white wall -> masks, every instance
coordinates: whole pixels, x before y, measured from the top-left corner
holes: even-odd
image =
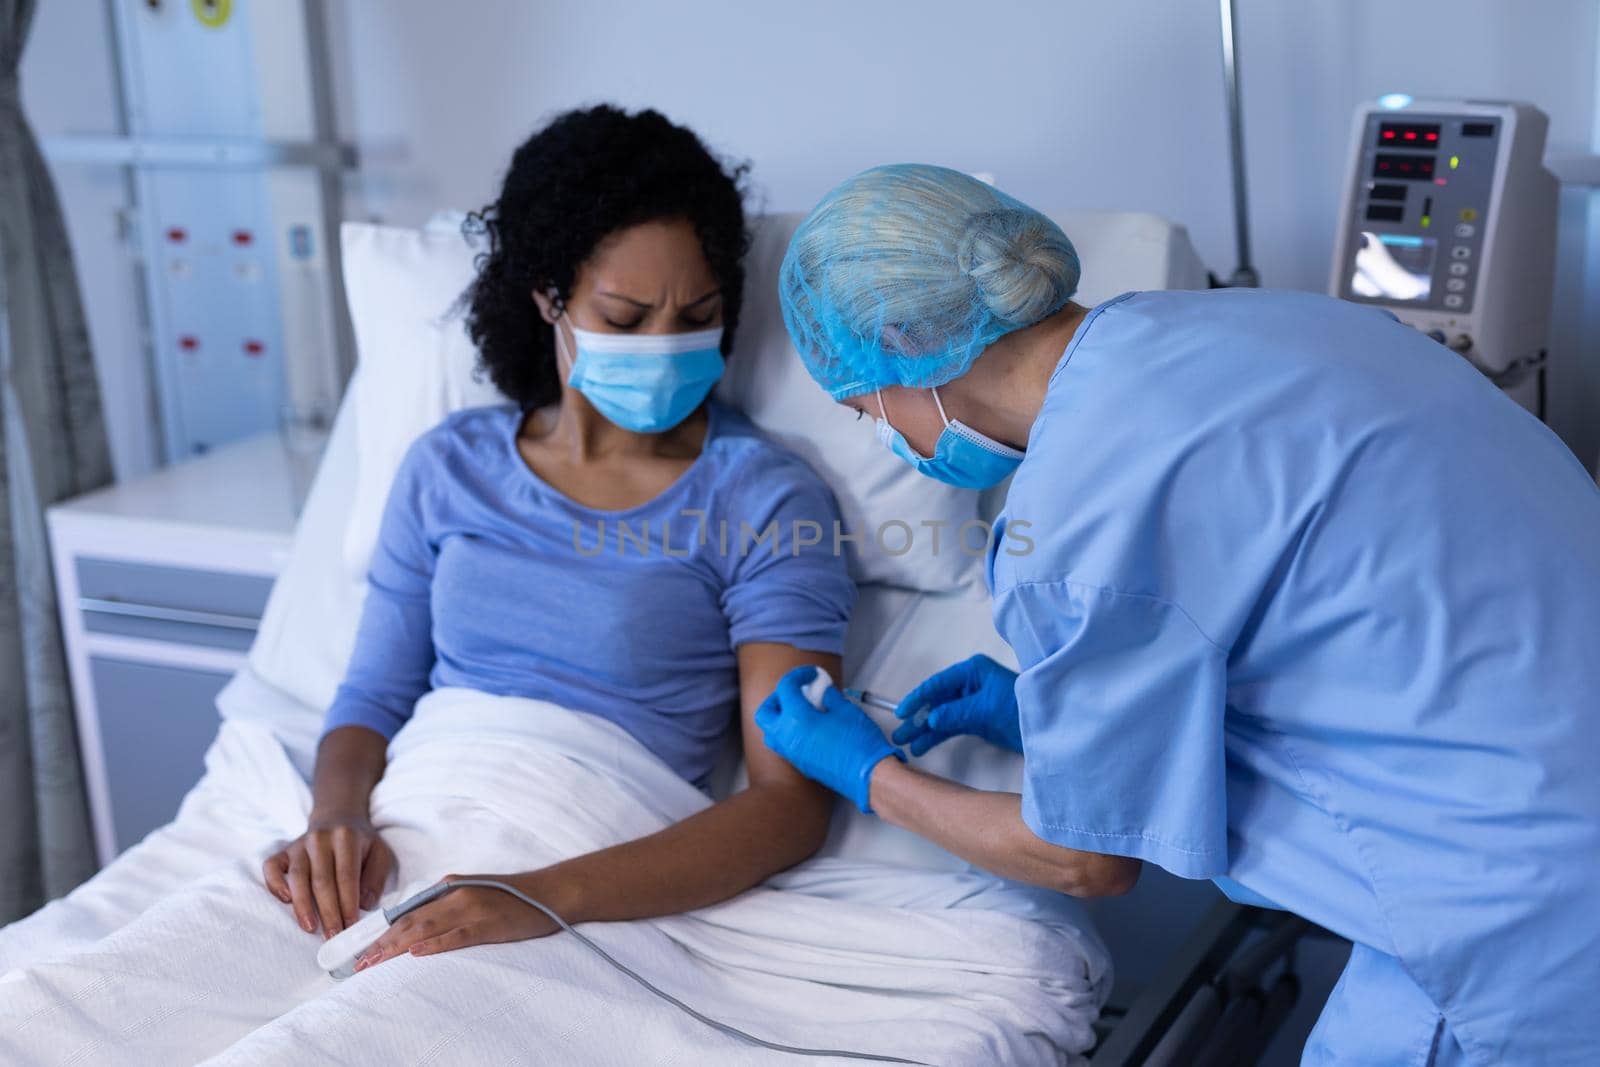
[[[477,207],[489,199],[513,148],[551,113],[591,101],[655,107],[696,129],[718,150],[755,162],[755,186],[772,209],[806,209],[838,179],[872,164],[912,159],[995,173],[1002,187],[1039,207],[1142,208],[1185,223],[1211,268],[1225,277],[1235,266],[1216,6],[1200,0],[1126,2],[817,0],[793,5],[694,0],[665,4],[602,0],[477,0],[464,6],[421,0],[332,0],[345,123],[369,151],[369,167],[353,188],[352,211],[400,222],[418,222],[438,206]],[[1326,285],[1353,106],[1391,89],[1422,95],[1526,98],[1551,113],[1553,145],[1587,152],[1596,115],[1596,46],[1600,7],[1594,0],[1409,0],[1238,0],[1256,260],[1268,285],[1320,289]],[[1576,351],[1562,351],[1552,384],[1552,421],[1588,461],[1600,447],[1600,371],[1579,367]],[[1570,243],[1583,237],[1585,202],[1578,197],[1563,217]],[[1566,307],[1580,306],[1581,279],[1568,275]],[[1579,345],[1573,326],[1562,335],[1569,348]]]
[[[1231,221],[1216,9],[1209,1],[1016,2],[824,0],[787,5],[688,0],[667,4],[590,0],[533,4],[517,0],[473,0],[471,20],[458,17],[462,7],[423,0],[334,0],[341,19],[346,118],[362,139],[404,154],[367,179],[369,209],[399,221],[415,221],[437,204],[475,205],[488,198],[513,147],[552,112],[591,101],[654,106],[699,130],[717,149],[755,161],[757,181],[777,209],[807,208],[838,179],[874,163],[914,159],[991,172],[1014,194],[1043,206],[1151,209],[1187,223],[1214,267],[1232,267]],[[1271,283],[1320,289],[1326,278],[1351,111],[1357,102],[1386,91],[1531,99],[1552,113],[1553,142],[1586,145],[1594,112],[1596,0],[1551,0],[1515,5],[1496,0],[1239,0],[1251,174],[1261,266]]]
[[[414,224],[441,206],[478,207],[491,196],[513,148],[551,113],[589,101],[654,106],[697,129],[717,150],[753,161],[758,203],[774,209],[806,209],[837,180],[872,163],[915,159],[992,172],[1004,188],[1039,206],[1151,210],[1186,224],[1210,267],[1224,276],[1235,266],[1216,14],[1211,0],[818,0],[796,5],[715,0],[465,0],[327,0],[343,132],[364,149],[365,169],[350,182],[349,215]],[[1352,107],[1384,91],[1530,99],[1551,114],[1553,147],[1600,151],[1600,0],[1238,0],[1256,260],[1268,285],[1320,289],[1325,286]],[[120,474],[146,470],[155,453],[126,252],[115,240],[121,183],[115,172],[57,168],[80,270],[96,299],[90,315]],[[1570,192],[1563,201],[1562,289],[1553,326],[1552,424],[1589,463],[1600,449],[1600,262],[1590,227],[1600,230],[1600,197]],[[22,73],[25,103],[40,134],[114,131],[105,0],[54,0],[42,5]]]

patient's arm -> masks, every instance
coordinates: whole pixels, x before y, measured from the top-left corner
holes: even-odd
[[[570,899],[569,908],[586,920],[622,920],[678,913],[726,899],[807,858],[821,846],[828,830],[834,794],[806,779],[767,748],[752,720],[755,710],[787,671],[799,665],[817,664],[837,676],[841,669],[838,657],[805,652],[780,644],[745,644],[738,649],[743,747],[749,778],[749,788],[689,818],[648,837],[567,861],[532,876],[545,885],[557,884]]]
[[[428,691],[436,654],[433,643],[432,584],[437,551],[424,522],[424,500],[439,487],[428,471],[430,448],[425,437],[408,451],[392,483],[368,575],[368,589],[346,674],[328,710],[313,777],[313,805],[306,832],[263,863],[267,889],[293,909],[302,929],[331,937],[359,919],[359,908],[375,907],[394,858],[371,824],[369,796],[385,770],[387,744],[411,716],[417,700]]]
[[[895,760],[883,760],[872,773],[870,804],[880,817],[931,840],[969,862],[1000,875],[1080,897],[1115,895],[1129,891],[1137,881],[1142,862],[1134,858],[1080,851],[1051,844],[1037,836],[1021,819],[1019,794],[978,790],[916,770]]]
[[[837,677],[842,670],[837,656],[806,652],[781,644],[752,643],[738,647],[744,752],[750,781],[749,788],[657,833],[537,870],[513,875],[477,875],[510,882],[572,922],[630,920],[684,912],[722,901],[807,858],[821,846],[828,829],[834,798],[832,792],[808,780],[768,749],[753,721],[754,712],[784,674],[795,667],[814,663]],[[555,925],[535,910],[496,890],[470,887],[456,890],[402,917],[365,955],[358,969],[405,952],[421,955],[479,944],[537,937],[552,933]]]

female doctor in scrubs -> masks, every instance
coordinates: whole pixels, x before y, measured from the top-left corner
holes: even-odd
[[[1014,474],[1001,523],[1025,528],[1032,551],[997,530],[987,567],[995,622],[1022,666],[1018,675],[981,656],[936,674],[906,698],[894,744],[834,689],[816,709],[799,693],[812,668],[790,674],[756,716],[771,749],[857,803],[996,873],[1085,896],[1126,891],[1145,861],[1183,877],[1214,879],[1232,898],[1290,910],[1351,939],[1356,948],[1304,1054],[1307,1064],[1591,1064],[1600,1053],[1600,910],[1600,491],[1560,441],[1457,356],[1379,310],[1303,293],[1248,290],[1129,293],[1089,310],[1071,302],[1080,267],[1069,239],[1042,214],[954,170],[905,164],[866,171],[829,193],[795,233],[779,280],[786,325],[812,376],[835,398],[874,419],[883,442],[927,476],[977,490]],[[964,732],[1023,753],[1022,795],[980,792],[920,772],[905,758]]]

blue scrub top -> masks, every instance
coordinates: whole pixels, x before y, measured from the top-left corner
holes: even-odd
[[[1457,356],[1380,311],[1301,292],[1226,290],[1127,294],[1095,309],[1080,326],[1054,374],[994,540],[989,571],[996,623],[1023,666],[1017,687],[1025,752],[1024,819],[1044,839],[1076,849],[1139,857],[1187,878],[1220,878],[1377,950],[1423,990],[1473,1064],[1576,1062],[1600,1049],[1593,999],[1600,981],[1600,489],[1557,437]]]

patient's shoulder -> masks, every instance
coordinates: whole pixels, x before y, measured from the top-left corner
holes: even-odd
[[[710,446],[725,465],[742,469],[750,468],[802,480],[820,480],[811,467],[798,455],[759,429],[741,411],[713,401],[712,405],[715,422],[714,434]]]
[[[418,452],[435,461],[447,461],[457,456],[499,449],[517,427],[520,417],[516,408],[508,403],[462,409],[451,413],[419,437],[413,446],[413,452]]]
[[[716,421],[715,433],[710,445],[721,468],[720,476],[735,492],[743,495],[753,492],[764,499],[799,495],[825,501],[830,511],[834,504],[832,494],[824,481],[804,458],[769,436],[753,424],[744,414],[730,407],[713,402]]]
[[[473,440],[485,436],[502,437],[515,428],[520,419],[518,410],[511,403],[464,408],[450,413],[429,432],[465,441]]]

